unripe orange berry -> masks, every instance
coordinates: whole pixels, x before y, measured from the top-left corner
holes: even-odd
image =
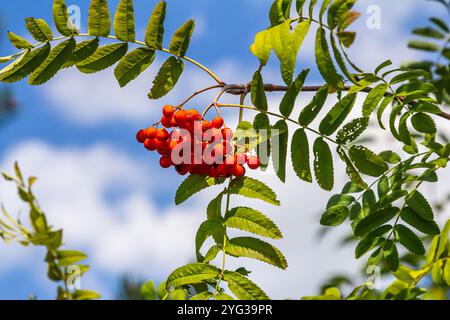
[[[224,122],[223,118],[220,116],[218,116],[214,118],[211,123],[214,128],[219,129],[223,126]]]
[[[173,116],[175,108],[173,106],[169,105],[165,105],[163,108],[163,112],[164,116],[168,117],[169,118]]]

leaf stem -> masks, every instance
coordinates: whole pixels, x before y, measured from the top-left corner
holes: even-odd
[[[335,144],[341,146],[346,149],[347,149],[347,147],[341,144],[340,144],[335,140],[325,135],[314,129],[302,125],[297,121],[279,114],[268,111],[261,110],[254,107],[245,105],[237,104],[218,104],[219,108],[238,108],[251,110],[257,112],[261,112],[271,116],[276,117],[295,124],[309,131],[314,133]]]
[[[157,51],[163,52],[175,56],[188,62],[196,66],[204,71],[216,81],[218,85],[223,85],[224,83],[215,73],[208,68],[197,61],[187,56],[180,56],[173,54],[170,50],[165,48],[155,49]],[[82,33],[84,34],[78,34],[70,36],[62,36],[54,38],[49,42],[52,42],[66,39],[74,37],[96,37],[89,34]],[[117,37],[112,35],[97,37],[100,38],[105,38],[120,41]],[[133,41],[130,41],[130,43],[139,44],[137,45],[147,46],[145,42],[137,40]],[[40,43],[33,44],[31,47],[36,48],[46,43],[48,42],[39,42]],[[27,49],[13,55],[11,57],[16,57],[28,51],[30,49]]]

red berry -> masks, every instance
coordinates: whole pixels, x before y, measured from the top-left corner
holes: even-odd
[[[183,176],[184,175],[185,175],[189,172],[190,166],[185,164],[181,164],[183,165],[177,165],[175,168],[178,173]]]
[[[178,145],[178,141],[174,140],[171,140],[169,143],[169,148],[171,151]]]
[[[231,141],[233,137],[233,133],[232,129],[228,128],[224,128],[221,130],[223,138],[224,139],[227,141]]]
[[[210,166],[209,169],[208,175],[213,178],[217,178],[219,177],[217,172],[214,166]]]
[[[170,157],[166,156],[162,156],[160,159],[160,166],[163,168],[168,168],[172,165],[172,161],[171,161]]]
[[[231,155],[229,157],[228,155],[225,159],[225,164],[229,166],[233,166],[237,163],[236,162],[235,156]]]
[[[186,111],[186,121],[191,122],[191,123],[195,121],[199,120],[200,116],[199,112],[197,110],[193,109]]]
[[[163,112],[164,116],[168,117],[169,118],[173,116],[174,112],[174,107],[170,105],[167,105],[163,107]]]
[[[212,155],[216,158],[223,158],[224,154],[224,148],[222,144],[216,144],[213,149],[212,151]]]
[[[214,128],[219,129],[223,126],[224,122],[223,118],[219,116],[215,117],[212,121],[212,125]]]
[[[146,139],[144,143],[144,147],[150,151],[152,151],[156,150],[157,146],[157,140],[155,139]]]
[[[168,134],[167,130],[163,129],[159,129],[156,134],[156,138],[159,140],[167,140],[168,136],[169,138],[169,132]]]
[[[232,155],[234,152],[234,146],[228,141],[223,140],[225,141],[223,141],[224,153],[226,155]]]
[[[145,132],[144,130],[139,130],[136,135],[136,140],[140,143],[144,143],[146,139]]]
[[[219,177],[223,177],[227,176],[229,172],[228,173],[228,169],[226,165],[224,164],[218,164],[215,170],[216,170],[216,172]]]
[[[161,119],[161,124],[166,128],[171,128],[173,126],[172,123],[172,117],[170,116],[171,117],[165,116],[164,115]]]
[[[247,159],[247,163],[249,168],[254,170],[259,168],[260,166],[260,161],[259,157],[255,156],[252,156]]]
[[[176,112],[174,116],[176,121],[179,127],[186,119],[186,111],[184,110],[180,110]]]
[[[212,128],[212,126],[211,122],[207,121],[209,120],[204,120],[202,123],[202,130],[203,132],[208,130]]]
[[[171,119],[171,127],[176,127],[177,125],[177,123],[174,116],[173,116],[169,119]]]
[[[229,170],[232,175],[236,177],[240,177],[245,175],[245,169],[242,165],[238,164],[236,164],[236,165],[230,168]]]
[[[239,153],[235,155],[236,159],[236,163],[240,165],[242,165],[246,163],[247,161],[247,157],[245,153]]]
[[[150,127],[144,130],[145,136],[148,139],[152,139],[156,137],[157,129],[153,127]]]
[[[165,156],[166,156],[170,155],[170,151],[168,143],[165,143],[161,141],[159,141],[159,143],[157,145],[157,151],[160,155]]]

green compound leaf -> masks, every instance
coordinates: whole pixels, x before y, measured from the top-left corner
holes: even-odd
[[[280,112],[284,117],[289,117],[293,110],[295,105],[295,102],[305,82],[306,78],[309,73],[310,69],[308,69],[301,72],[297,77],[288,87],[287,91],[282,100],[280,104]]]
[[[399,209],[395,207],[386,208],[381,210],[376,211],[360,221],[355,227],[354,232],[356,236],[362,236],[372,231],[388,222],[398,214]]]
[[[78,43],[73,51],[72,55],[68,61],[64,64],[62,68],[68,68],[86,59],[95,53],[99,46],[99,39],[97,38],[93,38],[95,39],[85,41]]]
[[[197,231],[195,243],[196,243],[196,254],[198,262],[203,262],[204,258],[202,256],[200,252],[201,248],[206,240],[211,236],[215,239],[216,243],[223,243],[225,232],[225,228],[221,223],[217,221],[207,220],[202,223]]]
[[[404,207],[406,208],[402,209],[401,216],[402,220],[409,224],[411,226],[425,234],[434,236],[439,234],[440,232],[439,226],[433,221],[429,221],[424,219],[417,213],[409,207]]]
[[[370,116],[376,109],[382,100],[388,88],[388,84],[382,83],[373,88],[369,93],[366,98],[363,104],[362,111],[362,113],[364,117],[370,117]]]
[[[285,182],[286,176],[286,163],[287,157],[288,137],[289,139],[288,131],[288,127],[286,121],[280,120],[273,126],[273,130],[278,130],[280,134],[276,135],[272,135],[272,139],[271,143],[274,150],[278,150],[278,153],[274,153],[272,156],[273,165],[277,175],[282,182]]]
[[[226,281],[230,290],[238,299],[245,300],[268,300],[269,298],[263,290],[261,289],[254,283],[246,277],[239,273],[230,271],[224,271],[224,281]]]
[[[354,184],[358,187],[363,190],[368,189],[368,186],[364,181],[358,172],[353,163],[345,151],[342,147],[338,147],[337,152],[341,159],[346,165],[346,172],[349,177]]]
[[[32,49],[33,47],[28,41],[23,38],[12,32],[8,32],[8,37],[10,42],[12,43],[15,48],[20,49]]]
[[[388,150],[380,153],[379,156],[385,161],[392,164],[396,164],[400,162],[401,160],[400,156],[396,153],[390,150]]]
[[[361,117],[363,118],[358,118],[345,125],[344,126],[337,134],[337,141],[342,144],[347,144],[354,141],[355,140],[366,130],[369,124],[369,118],[365,117]]]
[[[432,134],[436,133],[436,125],[433,119],[428,115],[424,113],[419,112],[419,113],[414,114],[412,118],[411,117],[411,122],[414,128],[415,129],[419,132],[427,134]]]
[[[274,222],[260,212],[251,208],[245,207],[238,207],[230,210],[226,215],[224,225],[231,228],[235,228],[252,233],[266,237],[277,239],[283,238],[281,232]]]
[[[174,34],[171,40],[169,47],[169,51],[174,54],[181,57],[185,56],[186,53],[189,47],[190,42],[195,26],[195,20],[190,19],[177,30]]]
[[[72,38],[63,42],[62,42],[52,49],[46,60],[32,73],[29,80],[29,84],[34,85],[40,85],[46,82],[52,78],[61,68],[65,62],[69,60],[76,45],[76,41]]]
[[[328,89],[329,91],[328,84],[320,88],[310,103],[304,108],[300,114],[298,122],[303,126],[308,126],[317,116],[320,112],[328,96]]]
[[[207,219],[209,220],[218,221],[222,221],[222,207],[223,193],[222,191],[219,195],[210,202],[207,208]]]
[[[370,150],[363,146],[352,146],[349,151],[350,158],[361,173],[371,176],[377,177],[381,175],[389,169],[385,161],[379,156],[374,153]]]
[[[266,65],[270,57],[271,52],[272,48],[270,37],[271,37],[269,30],[263,30],[265,31],[258,32],[255,36],[254,43],[250,46],[250,50],[254,56],[255,55],[259,60],[262,66]]]
[[[405,226],[400,224],[399,224],[395,226],[394,231],[397,240],[407,249],[411,252],[418,255],[423,255],[425,254],[425,250],[424,246],[422,242],[415,234],[415,233]]]
[[[121,87],[123,87],[136,78],[143,72],[153,63],[155,56],[155,51],[151,49],[143,47],[141,47],[134,50],[129,53],[120,61],[115,70],[115,76],[119,83]]]
[[[294,170],[298,177],[303,180],[308,182],[312,182],[312,176],[310,164],[309,149],[309,145],[307,136],[304,129],[300,128],[294,133],[291,144],[291,157]]]
[[[349,215],[349,208],[346,206],[333,206],[326,210],[326,211],[322,216],[320,222],[321,225],[328,226],[337,226],[341,224],[346,220]]]
[[[95,53],[90,56],[86,59],[76,64],[79,71],[86,74],[90,74],[95,73],[110,67],[116,63],[127,53],[128,49],[128,43],[117,43],[103,46],[98,48]]]
[[[151,15],[146,31],[145,41],[148,47],[152,49],[162,49],[163,45],[163,39],[165,30],[164,29],[164,24],[166,13],[166,1],[160,1],[155,7]]]
[[[283,79],[286,84],[291,84],[297,59],[298,52],[310,28],[310,21],[304,21],[297,25],[293,32],[291,34],[290,25],[290,20],[287,21],[277,26],[270,29],[270,38],[271,44],[280,62],[281,72]]]
[[[203,281],[215,279],[220,274],[220,270],[215,267],[211,265],[198,263],[194,263],[192,264],[188,264],[173,271],[169,276],[166,283],[166,290],[170,290],[170,288],[179,288],[185,285],[192,284],[202,283]]]
[[[245,197],[258,199],[274,205],[280,205],[280,203],[276,196],[275,192],[265,184],[255,179],[247,177],[240,177],[232,180],[229,187],[227,192],[230,194],[235,194],[240,195]]]
[[[105,37],[110,34],[111,26],[111,19],[109,10],[108,5],[106,0],[91,0],[89,9],[88,24],[88,34],[98,37]]]
[[[281,252],[276,248],[270,244],[261,240],[255,238],[247,237],[239,237],[230,239],[226,246],[226,253],[232,256],[237,257],[244,257],[256,259],[267,263],[275,266],[282,269],[287,269],[287,263],[285,258]]]
[[[26,23],[26,27],[27,29],[34,39],[40,42],[44,42],[53,40],[53,35],[51,30],[49,26],[43,19],[27,18],[25,19]]]
[[[52,7],[54,23],[59,33],[65,36],[70,36],[78,33],[78,32],[69,17],[66,4],[64,0],[54,0],[53,3],[53,7]]]
[[[47,43],[40,48],[27,52],[12,63],[1,70],[0,71],[0,81],[3,82],[11,83],[19,81],[25,78],[37,68],[39,67],[49,54],[51,48],[49,43]]]
[[[319,126],[319,130],[322,134],[326,135],[330,135],[334,133],[340,126],[345,120],[348,115],[352,109],[355,103],[357,95],[355,94],[349,94],[341,99],[329,112],[324,118],[321,122]]]
[[[57,253],[58,265],[63,267],[72,265],[77,263],[87,258],[87,255],[84,253],[79,251],[69,250],[58,250]]]
[[[430,52],[436,52],[441,50],[441,47],[435,43],[417,40],[413,40],[408,42],[408,47],[414,49]]]
[[[275,0],[272,5],[269,12],[269,17],[271,24],[271,26],[275,26],[280,24],[289,19],[292,0]]]
[[[257,133],[264,141],[257,146],[257,154],[260,159],[261,163],[261,171],[267,169],[270,159],[271,146],[270,142],[271,136],[271,132],[270,119],[266,113],[261,112],[255,116],[253,124],[253,128]]]
[[[383,248],[383,254],[385,258],[387,264],[390,270],[394,272],[398,270],[399,266],[399,256],[398,251],[394,242],[390,240],[387,240],[384,245]]]
[[[314,158],[314,170],[316,179],[320,187],[325,190],[329,191],[333,188],[334,184],[334,171],[332,154],[330,149],[327,143],[320,137],[315,140],[313,148]]]
[[[424,219],[427,221],[433,221],[434,217],[433,211],[430,205],[426,199],[419,191],[415,190],[408,195],[405,200],[406,200],[406,204],[411,208]]]
[[[153,82],[153,86],[150,91],[148,95],[150,99],[158,99],[162,97],[171,91],[178,81],[184,69],[184,62],[171,55],[164,63],[161,67],[156,77]]]
[[[381,103],[377,111],[377,118],[379,125],[382,129],[385,129],[385,127],[382,121],[382,118],[383,114],[387,107],[388,106],[391,104],[394,98],[393,96],[387,96],[389,97],[385,97]]]
[[[326,32],[324,28],[319,28],[316,35],[315,53],[317,66],[323,78],[329,86],[331,90],[335,91],[343,86],[341,78],[338,74],[334,65],[329,49],[326,38]]]
[[[133,0],[121,0],[116,11],[114,19],[114,31],[117,38],[122,41],[127,41],[131,42],[135,41],[135,22],[134,11]]]
[[[217,179],[208,177],[201,175],[189,175],[183,182],[179,187],[176,192],[175,200],[176,206],[182,203],[198,192],[211,186],[222,184],[225,181],[222,179]]]
[[[91,290],[80,290],[76,289],[72,294],[72,298],[75,300],[93,300],[98,299],[102,296],[96,292]]]
[[[264,85],[262,76],[260,72],[256,71],[253,76],[251,86],[251,96],[252,104],[258,109],[263,111],[267,111],[268,109],[267,97],[266,97]]]

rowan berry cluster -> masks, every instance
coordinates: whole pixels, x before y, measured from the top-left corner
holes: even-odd
[[[235,176],[240,177],[246,174],[245,164],[251,169],[258,169],[260,165],[260,159],[256,156],[251,155],[245,146],[239,146],[236,138],[232,129],[225,127],[223,118],[218,116],[210,121],[203,119],[199,112],[194,109],[187,110],[168,105],[163,107],[163,115],[160,122],[163,128],[150,127],[139,131],[136,138],[138,142],[143,143],[146,149],[156,152],[161,155],[160,162],[161,167],[166,168],[174,167],[180,175],[191,174],[207,175],[214,178]]]

